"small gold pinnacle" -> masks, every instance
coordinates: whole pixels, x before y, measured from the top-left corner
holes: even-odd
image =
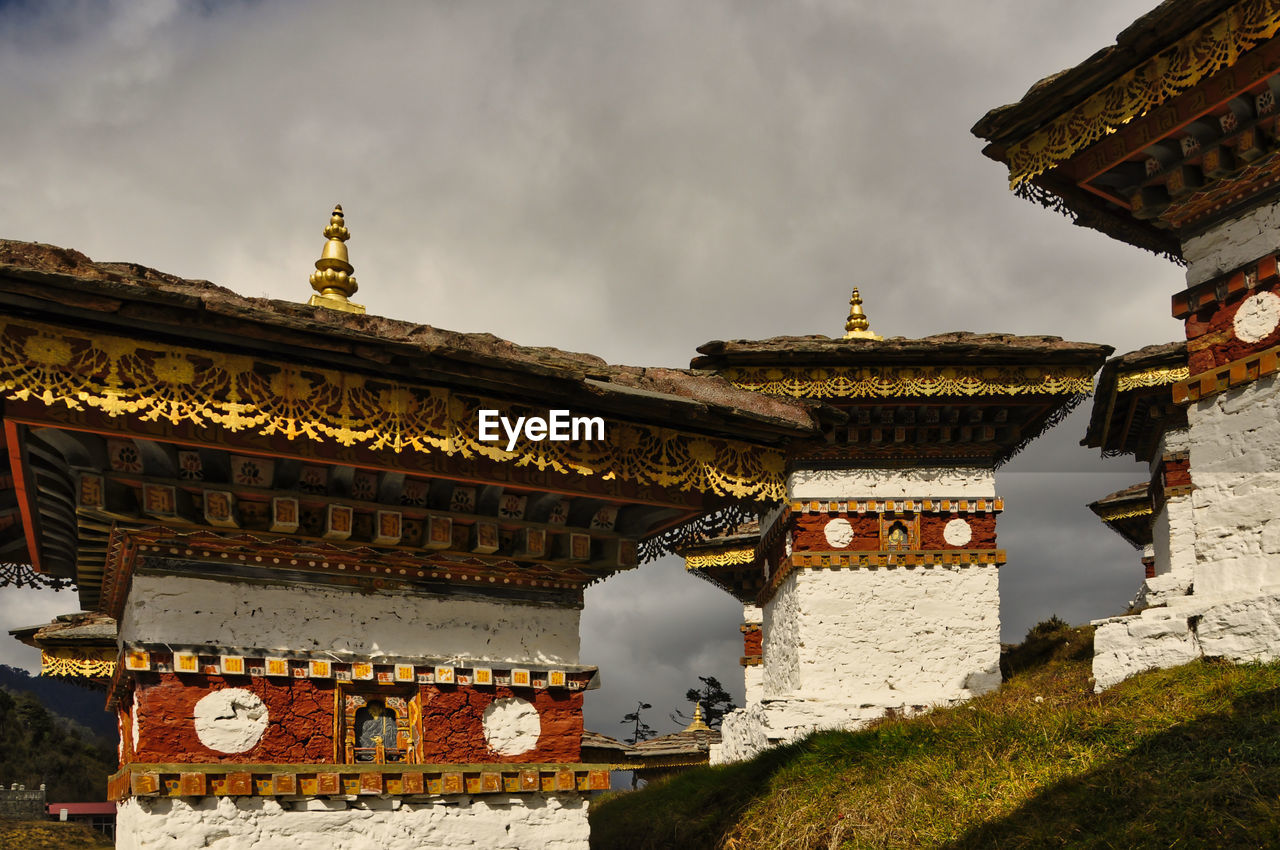
[[[858,289],[854,288],[851,295],[849,316],[845,324],[844,339],[859,339],[882,340],[881,336],[871,331],[869,322],[862,308],[862,299]]]
[[[365,313],[365,307],[348,300],[357,291],[358,286],[345,243],[351,236],[345,225],[341,204],[334,207],[328,226],[324,229],[323,234],[327,239],[320,258],[315,263],[316,271],[310,275],[310,284],[317,294],[310,297],[309,305],[355,313]]]

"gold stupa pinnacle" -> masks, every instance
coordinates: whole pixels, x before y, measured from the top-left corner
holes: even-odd
[[[844,339],[860,339],[879,340],[884,339],[879,335],[870,330],[870,324],[862,308],[862,299],[858,289],[854,288],[851,295],[849,316],[845,324],[845,330]]]
[[[351,236],[345,225],[341,204],[334,207],[328,226],[324,229],[323,234],[327,239],[320,258],[315,263],[316,271],[310,275],[310,284],[318,294],[312,295],[307,304],[354,313],[366,313],[365,307],[348,300],[357,291],[358,286],[345,243]]]
[[[695,703],[695,712],[692,721],[684,731],[710,731],[710,727],[704,722],[700,703]]]

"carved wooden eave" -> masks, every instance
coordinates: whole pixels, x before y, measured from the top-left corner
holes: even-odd
[[[1105,524],[1135,548],[1140,550],[1153,542],[1152,522],[1154,514],[1148,482],[1143,482],[1118,491],[1089,504],[1089,508]]]
[[[717,372],[738,387],[773,396],[820,400],[845,412],[849,423],[828,429],[825,444],[814,444],[792,453],[792,460],[818,466],[825,462],[879,464],[930,462],[938,464],[1000,464],[1066,415],[1091,392],[1093,376],[1112,350],[1109,346],[1064,341],[1057,337],[956,332],[919,339],[831,339],[823,336],[781,337],[757,341],[714,341],[701,346],[691,366]]]
[[[318,581],[372,588],[408,584],[429,592],[463,592],[575,604],[585,586],[685,539],[783,498],[786,455],[792,442],[810,440],[842,414],[817,402],[760,396],[707,372],[613,366],[589,355],[521,347],[488,335],[460,334],[377,317],[239,296],[206,282],[188,281],[134,265],[94,263],[74,251],[27,243],[0,242],[0,371],[6,455],[13,473],[0,513],[21,519],[27,560],[43,574],[77,582],[83,607],[117,611],[134,568],[195,571],[213,577]],[[478,439],[476,415],[487,406],[509,415],[544,415],[555,407],[606,420],[605,441],[521,441],[512,449]]]
[[[1122,32],[1115,43],[1078,66],[1037,83],[1020,102],[993,110],[973,127],[974,134],[990,142],[983,153],[1009,166],[1011,186],[1021,195],[1072,216],[1077,223],[1154,252],[1180,260],[1182,240],[1277,192],[1280,153],[1277,149],[1280,87],[1280,0],[1169,0]]]
[[[681,548],[679,554],[684,557],[686,571],[711,583],[744,604],[754,604],[765,584],[762,560],[760,524],[758,520],[753,520],[738,527]]]
[[[1139,461],[1149,462],[1164,432],[1186,425],[1186,407],[1175,403],[1172,390],[1174,386],[1188,378],[1187,347],[1185,340],[1147,347],[1109,359],[1099,374],[1088,431],[1080,444],[1100,450],[1105,457],[1132,454]]]
[[[25,644],[41,651],[41,675],[83,680],[105,688],[114,675],[118,655],[117,638],[117,621],[113,618],[99,613],[83,612],[75,614],[62,615],[47,624],[10,630],[11,635]]]

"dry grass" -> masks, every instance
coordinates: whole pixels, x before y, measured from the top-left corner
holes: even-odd
[[[592,811],[593,846],[618,850],[669,848],[717,850],[817,850],[870,847],[1113,847],[1274,846],[1280,844],[1280,664],[1231,666],[1201,663],[1145,674],[1097,696],[1089,686],[1090,632],[1059,628],[1041,633],[1008,654],[1012,677],[996,692],[962,706],[906,720],[886,721],[858,733],[821,733],[742,765],[700,769],[639,793],[618,796]]]
[[[0,850],[108,850],[114,846],[113,842],[101,833],[81,824],[53,822],[26,822],[0,820]]]

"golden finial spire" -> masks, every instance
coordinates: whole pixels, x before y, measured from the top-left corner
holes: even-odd
[[[354,313],[365,313],[365,307],[348,300],[359,289],[345,243],[351,236],[345,224],[341,205],[335,205],[330,221],[323,233],[327,240],[320,259],[315,262],[316,271],[310,275],[310,284],[318,294],[312,296],[307,304]]]
[[[700,703],[695,703],[695,712],[692,721],[684,731],[710,731],[710,727],[704,722]]]
[[[850,302],[850,313],[845,325],[846,332],[843,339],[859,339],[882,340],[881,336],[871,331],[869,322],[862,308],[862,300],[858,288],[853,288]]]

